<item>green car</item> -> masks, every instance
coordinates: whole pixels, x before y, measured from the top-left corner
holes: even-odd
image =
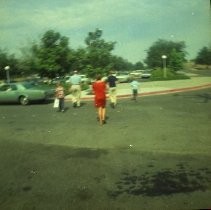
[[[37,86],[29,82],[18,82],[16,83],[9,83],[11,84],[4,83],[0,85],[0,103],[19,103],[23,105],[26,105],[30,103],[31,102],[40,101],[44,101],[54,96],[54,89],[46,89],[40,88]]]

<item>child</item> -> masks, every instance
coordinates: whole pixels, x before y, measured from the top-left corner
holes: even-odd
[[[130,83],[132,90],[132,100],[136,100],[135,101],[137,100],[138,90],[140,85],[138,81],[137,80],[136,81],[134,77],[131,83]]]
[[[56,97],[59,101],[59,106],[58,109],[59,107],[58,111],[64,112],[64,100],[65,94],[64,93],[64,89],[60,82],[59,83],[58,81],[57,86],[55,91]]]

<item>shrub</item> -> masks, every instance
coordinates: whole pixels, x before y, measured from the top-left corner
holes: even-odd
[[[174,71],[170,69],[166,69],[166,75],[165,79],[164,76],[163,69],[159,68],[154,70],[153,69],[152,74],[150,80],[152,81],[167,80],[178,80],[183,79],[187,79],[191,78],[186,75],[181,73],[179,73]]]

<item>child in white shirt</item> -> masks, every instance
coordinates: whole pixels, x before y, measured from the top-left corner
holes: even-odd
[[[132,89],[132,97],[133,95],[132,100],[135,100],[136,101],[138,93],[138,91],[140,84],[137,80],[133,79],[131,83],[130,84],[130,85]]]

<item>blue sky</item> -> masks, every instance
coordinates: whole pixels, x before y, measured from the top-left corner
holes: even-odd
[[[117,43],[113,53],[126,59],[132,62],[142,61],[146,56],[146,51],[153,43],[159,39],[171,40],[176,42],[179,41],[185,41],[187,47],[188,57],[190,59],[194,58],[202,47],[211,45],[211,12],[209,4],[210,0],[0,0],[0,49],[7,49],[9,53],[20,54],[20,48],[29,46],[32,41],[38,42],[47,30],[51,29],[69,38],[70,47],[75,49],[85,46],[84,40],[88,33],[98,28],[103,29],[103,38],[107,41],[116,41]]]

